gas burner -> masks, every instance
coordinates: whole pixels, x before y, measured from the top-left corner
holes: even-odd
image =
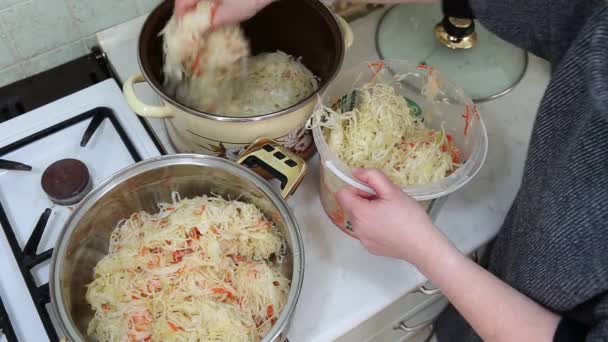
[[[0,339],[1,341],[4,334],[6,341],[17,341],[15,334],[14,329],[9,319],[1,297],[0,298]]]
[[[78,160],[74,159],[64,159],[53,163],[45,170],[42,176],[41,181],[42,188],[52,201],[60,205],[71,205],[80,201],[92,188],[92,184],[88,168],[85,164]]]

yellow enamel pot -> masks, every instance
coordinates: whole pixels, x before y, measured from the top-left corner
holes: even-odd
[[[164,1],[151,13],[145,22],[139,38],[138,56],[141,73],[131,77],[124,84],[123,91],[132,109],[139,115],[149,118],[164,118],[171,142],[177,151],[183,153],[197,153],[219,156],[234,160],[253,142],[262,137],[272,139],[302,157],[307,158],[315,152],[311,133],[303,127],[315,107],[317,97],[339,72],[346,49],[353,43],[353,34],[345,20],[335,15],[320,0],[278,0],[241,25],[250,41],[253,53],[281,51],[300,58],[302,63],[319,78],[319,89],[312,95],[291,107],[276,112],[254,117],[227,117],[199,111],[182,104],[164,90],[162,69],[163,59],[162,38],[159,33],[173,13],[173,1]],[[147,82],[163,101],[163,105],[157,106],[146,104],[139,100],[134,91],[134,84]]]

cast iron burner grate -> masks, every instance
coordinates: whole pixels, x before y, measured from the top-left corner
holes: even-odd
[[[94,47],[89,54],[49,70],[0,88],[0,123],[4,122],[105,80],[114,79],[121,84],[106,56],[98,47]],[[38,287],[32,275],[32,268],[51,258],[52,249],[37,254],[37,248],[53,209],[48,208],[42,213],[31,235],[24,248],[20,248],[1,203],[0,204],[0,222],[7,237],[11,250],[15,257],[48,336],[52,342],[59,340],[46,306],[50,301],[48,283]],[[109,118],[135,162],[139,162],[141,158],[111,110],[104,108],[98,108],[37,133],[19,142],[0,149],[0,169],[24,172],[31,171],[31,166],[21,163],[2,159],[2,155],[12,150],[64,128],[92,117],[93,118],[81,139],[80,146],[85,147],[103,121]],[[8,342],[18,342],[16,334],[0,297],[0,328]],[[137,116],[159,152],[163,155],[168,153],[156,137],[150,126],[143,118]]]
[[[90,86],[112,77],[111,68],[103,52],[95,47],[91,53],[67,63],[33,76],[0,88],[0,123],[8,120],[64,97]]]
[[[13,327],[10,321],[7,313],[1,298],[0,299],[0,336],[4,335],[8,342],[13,342],[17,340]]]
[[[33,268],[50,259],[52,255],[52,248],[38,254],[37,250],[45,228],[52,213],[52,209],[48,208],[42,213],[30,237],[23,248],[21,248],[0,201],[0,222],[19,268],[48,336],[51,341],[58,341],[59,339],[52,322],[46,306],[50,301],[48,282],[40,286],[37,285],[32,273]],[[104,120],[109,120],[120,137],[132,158],[134,163],[141,161],[142,159],[112,111],[107,108],[97,108],[35,133],[21,140],[0,149],[0,156],[4,155],[73,125],[92,118],[91,122],[83,135],[81,147],[84,147],[96,130]],[[28,172],[32,169],[27,165],[5,160],[0,164],[0,168],[12,170],[16,172]],[[0,317],[4,317],[0,322],[6,322],[7,328],[10,324],[7,315],[0,312]],[[11,337],[7,334],[10,342],[14,342]]]

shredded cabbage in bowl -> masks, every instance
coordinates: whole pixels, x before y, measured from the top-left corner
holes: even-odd
[[[276,228],[255,205],[233,200],[205,196],[181,200],[178,193],[173,193],[173,203],[159,204],[160,212],[156,214],[141,212],[135,213],[128,219],[119,222],[110,239],[109,253],[97,264],[93,281],[87,285],[86,299],[95,313],[87,332],[101,341],[259,341],[267,334],[285,305],[290,285],[289,280],[279,271],[285,241]]]
[[[460,165],[460,154],[453,142],[453,137],[442,129],[438,131],[428,128],[421,119],[412,114],[406,99],[396,92],[397,85],[382,81],[367,82],[360,88],[354,90],[349,97],[345,95],[334,107],[322,106],[315,111],[308,127],[320,126],[327,144],[340,160],[350,167],[381,169],[394,183],[402,187],[436,182],[446,177]]]

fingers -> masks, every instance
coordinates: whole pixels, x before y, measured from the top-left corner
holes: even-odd
[[[365,199],[370,200],[376,199],[378,197],[374,194],[371,194],[368,192],[358,189],[356,189],[358,196]]]
[[[212,12],[212,22],[213,26],[219,26],[231,24],[235,24],[244,20],[248,19],[254,15],[260,10],[271,3],[274,0],[224,0],[220,2],[217,0],[211,0],[214,4],[215,8]],[[200,0],[175,0],[174,12],[179,18],[195,8],[199,1]]]
[[[234,14],[230,9],[223,6],[220,6],[217,10],[217,11],[213,19],[213,25],[216,26],[222,26],[234,23],[236,23],[241,20],[244,19],[239,16]]]
[[[241,7],[242,6],[237,7],[231,3],[227,4],[222,3],[217,9],[213,21],[214,26],[221,26],[233,24],[237,24],[252,17],[256,13],[253,8]]]
[[[179,17],[183,16],[185,14],[196,7],[198,0],[175,0],[174,13]]]
[[[359,190],[351,186],[347,186],[342,189],[336,194],[336,198],[341,207],[347,212],[350,213],[356,211],[364,205],[370,201],[361,195]]]
[[[231,24],[236,24],[252,17],[259,11],[275,0],[222,0],[214,18],[214,25],[219,26]]]
[[[376,193],[379,198],[387,199],[392,197],[396,194],[400,192],[400,189],[395,186],[380,170],[374,169],[353,169],[352,173],[355,178],[371,187]]]

